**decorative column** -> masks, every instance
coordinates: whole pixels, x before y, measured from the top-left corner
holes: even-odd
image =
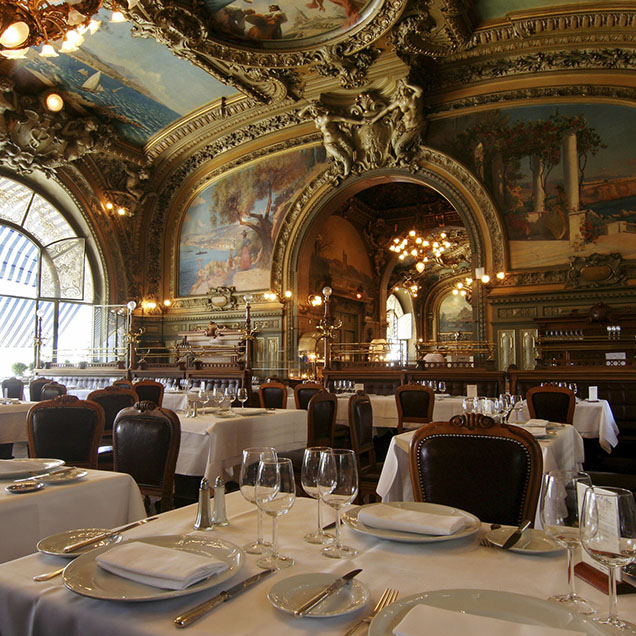
[[[577,140],[575,131],[566,131],[562,137],[562,153],[563,179],[567,204],[567,209],[569,225],[569,237],[570,245],[577,247],[582,244],[582,229],[585,223],[585,210],[580,210],[579,185]]]

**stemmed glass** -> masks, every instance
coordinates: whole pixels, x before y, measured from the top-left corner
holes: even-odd
[[[591,485],[591,479],[587,473],[575,471],[551,471],[543,477],[542,489],[540,501],[540,516],[544,531],[559,544],[567,549],[568,561],[568,594],[551,596],[549,600],[555,600],[582,614],[593,614],[596,610],[585,599],[576,594],[574,582],[574,552],[580,545],[579,514],[584,490],[580,489]]]
[[[320,497],[323,502],[335,509],[337,513],[335,541],[322,549],[322,555],[332,558],[351,558],[357,556],[357,550],[351,547],[342,544],[340,538],[341,514],[342,508],[353,502],[358,492],[358,476],[356,456],[352,450],[344,449],[333,449],[321,452],[318,479],[317,483]]]
[[[258,468],[261,460],[273,460],[277,459],[277,454],[275,449],[270,447],[251,447],[243,450],[239,481],[240,492],[247,501],[256,505],[255,492],[255,487],[258,474]],[[248,554],[263,554],[269,551],[271,544],[263,540],[262,515],[261,507],[257,507],[257,540],[245,546],[244,549]]]
[[[264,459],[260,461],[258,471],[255,488],[255,497],[258,508],[271,517],[273,522],[272,543],[271,551],[268,555],[258,559],[256,563],[259,567],[267,569],[272,568],[280,569],[292,566],[294,562],[293,558],[280,555],[278,551],[278,517],[289,512],[295,501],[295,482],[292,461],[288,458],[282,459]]]
[[[438,389],[441,395],[446,393],[446,385],[445,381],[439,381],[438,384]]]
[[[228,384],[228,385],[225,390],[225,396],[228,400],[229,404],[229,409],[231,412],[231,409],[232,405],[236,398],[236,388],[234,384]]]
[[[237,396],[238,399],[241,404],[242,409],[246,408],[245,407],[245,403],[248,399],[248,392],[247,388],[243,387],[242,387],[238,389]]]
[[[617,612],[616,579],[616,570],[634,561],[636,557],[636,505],[631,491],[625,489],[605,487],[590,487],[586,489],[581,516],[581,541],[586,552],[595,560],[609,569],[609,607],[608,616],[593,619],[600,623],[610,625],[616,632],[636,633],[636,626],[619,618]]]
[[[213,391],[213,399],[217,406],[217,409],[221,410],[221,406],[225,398],[224,392],[221,386],[215,384]]]
[[[320,497],[318,486],[318,481],[321,453],[324,451],[329,451],[330,447],[307,447],[304,452],[301,474],[301,483],[304,491],[311,497],[317,499],[317,531],[309,534],[305,535],[304,540],[311,544],[323,544],[331,542],[334,538],[333,535],[327,533],[322,529]]]

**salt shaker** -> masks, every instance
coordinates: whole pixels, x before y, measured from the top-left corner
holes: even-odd
[[[215,480],[214,493],[214,507],[212,519],[212,526],[225,526],[230,525],[226,515],[225,502],[225,483],[219,475]]]
[[[210,517],[210,488],[208,478],[203,477],[200,484],[197,517],[194,526],[194,530],[202,530],[209,529],[213,527]]]

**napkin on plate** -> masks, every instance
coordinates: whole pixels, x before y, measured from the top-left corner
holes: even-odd
[[[100,567],[119,576],[144,584],[162,588],[180,590],[227,569],[228,564],[203,555],[141,542],[131,542],[116,546],[99,555],[95,559]]]
[[[545,427],[549,424],[549,420],[535,418],[531,418],[526,421],[523,425],[525,426],[523,427]]]
[[[377,528],[403,531],[421,534],[434,535],[450,535],[462,529],[466,524],[466,517],[459,515],[444,515],[394,507],[384,504],[378,504],[359,510],[357,519],[368,526]]]
[[[583,636],[586,632],[535,625],[529,625],[496,618],[475,615],[439,608],[424,604],[418,604],[413,607],[393,630],[394,636],[444,636],[462,633],[474,636]]]

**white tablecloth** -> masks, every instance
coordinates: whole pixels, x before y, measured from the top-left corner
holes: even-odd
[[[414,497],[410,476],[409,457],[409,445],[415,431],[410,431],[392,437],[376,491],[384,501],[413,501]],[[584,460],[584,448],[582,438],[573,426],[565,426],[558,429],[556,436],[547,440],[538,440],[542,450],[544,472],[559,469],[580,469]]]
[[[138,486],[129,474],[90,470],[88,475],[83,479],[65,484],[50,485],[39,491],[20,494],[11,494],[5,491],[5,486],[11,484],[13,480],[0,480],[0,563],[32,553],[40,539],[55,533],[79,527],[95,527],[108,528],[146,517],[144,505]]]
[[[176,473],[186,475],[206,475],[212,484],[217,476],[234,477],[232,468],[241,463],[242,449],[252,446],[271,446],[282,452],[304,447],[307,440],[307,412],[303,410],[289,409],[278,409],[275,413],[224,418],[218,417],[212,413],[201,415],[195,418],[186,418],[181,414],[181,444],[177,464]],[[260,408],[251,411],[263,413]]]
[[[0,443],[6,443],[23,442],[27,441],[26,418],[28,412],[30,408],[36,402],[22,402],[17,404],[6,404],[0,405]]]
[[[399,600],[415,593],[450,588],[488,589],[529,595],[541,599],[567,590],[565,553],[535,557],[479,546],[478,534],[465,539],[431,544],[395,543],[360,534],[347,527],[343,531],[344,542],[357,548],[359,555],[352,560],[327,559],[320,555],[320,547],[304,543],[301,537],[315,526],[315,500],[297,499],[292,510],[279,520],[281,553],[296,559],[294,567],[277,572],[230,601],[223,604],[186,629],[187,635],[258,636],[341,636],[352,625],[370,612],[386,587],[399,589]],[[140,603],[123,603],[100,601],[79,596],[65,588],[60,577],[46,582],[34,583],[30,577],[65,564],[60,558],[36,554],[0,566],[0,633],[6,636],[173,636],[178,632],[172,621],[179,614],[258,571],[255,556],[247,555],[245,565],[232,579],[209,591],[174,599]],[[267,594],[273,585],[290,577],[315,572],[344,573],[354,568],[363,568],[357,579],[369,588],[370,599],[366,606],[351,614],[327,619],[297,618],[276,609],[267,602]],[[230,526],[209,533],[241,546],[254,539],[256,522],[255,509],[236,492],[226,498]],[[197,506],[190,506],[163,514],[159,520],[126,533],[128,538],[152,535],[186,533],[192,530]],[[607,609],[607,596],[577,579],[577,590],[603,611]],[[632,595],[619,597],[619,614],[629,620],[636,620],[636,598]],[[266,537],[271,526],[266,524]]]

